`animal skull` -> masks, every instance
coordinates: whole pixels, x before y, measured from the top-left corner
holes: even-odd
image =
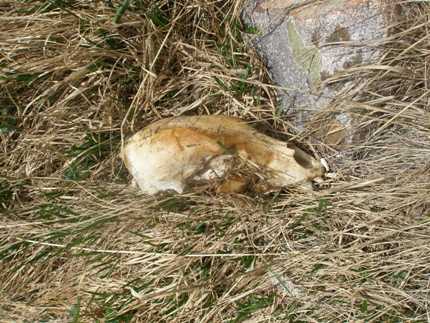
[[[239,192],[244,190],[248,185],[253,174],[240,172],[237,168],[238,164],[251,166],[265,174],[264,182],[253,186],[254,190],[267,191],[295,184],[310,184],[311,180],[322,175],[325,169],[319,162],[297,147],[289,148],[285,142],[280,141],[258,132],[250,126],[238,119],[224,116],[190,116],[164,119],[152,124],[135,134],[126,141],[121,153],[121,157],[137,184],[144,193],[151,194],[171,190],[181,193],[203,183],[207,185],[214,184],[217,192]]]

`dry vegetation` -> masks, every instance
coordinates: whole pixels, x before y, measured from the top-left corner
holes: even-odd
[[[85,1],[49,0],[43,1],[1,1],[0,6],[0,186],[0,321],[125,322],[201,322],[284,321],[299,322],[354,321],[383,322],[428,321],[430,316],[430,119],[429,99],[430,7],[424,2],[406,3],[389,36],[377,45],[384,48],[384,57],[372,67],[358,68],[341,77],[356,80],[361,87],[333,103],[333,109],[347,110],[356,115],[360,141],[339,151],[314,137],[312,129],[294,140],[301,146],[327,159],[337,176],[312,193],[287,190],[267,195],[212,196],[208,194],[157,197],[139,196],[127,186],[129,179],[117,155],[123,137],[162,117],[186,114],[226,114],[242,117],[285,139],[297,133],[276,105],[275,95],[261,63],[243,41],[246,34],[255,31],[240,23],[240,0],[207,1],[199,0]]]

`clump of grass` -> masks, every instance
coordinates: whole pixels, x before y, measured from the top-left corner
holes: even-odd
[[[148,1],[107,1],[94,4],[83,1],[56,1],[8,2],[0,6],[3,55],[0,59],[0,125],[1,170],[0,191],[1,230],[0,235],[0,315],[2,320],[44,320],[128,322],[191,321],[196,319],[203,322],[260,320],[311,321],[425,321],[428,317],[428,297],[430,216],[429,123],[427,76],[429,5],[424,3],[402,4],[403,15],[380,45],[384,52],[379,70],[364,67],[343,77],[364,81],[359,93],[350,93],[334,102],[332,110],[348,111],[355,116],[360,140],[339,151],[314,137],[312,128],[295,139],[328,160],[338,175],[313,193],[291,189],[261,196],[194,194],[178,196],[142,196],[127,187],[128,177],[117,155],[123,138],[161,117],[189,114],[228,114],[270,128],[272,133],[285,137],[295,132],[276,104],[273,86],[268,81],[263,65],[243,41],[244,33],[259,32],[239,22],[241,1],[231,0],[220,2]]]

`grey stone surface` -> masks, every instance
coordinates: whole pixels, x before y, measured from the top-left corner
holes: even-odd
[[[320,1],[298,0],[249,0],[243,10],[242,15],[243,22],[257,30],[251,41],[265,61],[273,81],[277,84],[288,89],[279,91],[279,98],[282,108],[295,122],[299,130],[313,114],[329,106],[333,98],[349,85],[345,82],[327,82],[333,75],[351,67],[376,61],[380,53],[375,45],[385,36],[387,21],[386,9],[383,0],[332,0]],[[350,121],[347,116],[339,116],[336,120],[347,126]]]

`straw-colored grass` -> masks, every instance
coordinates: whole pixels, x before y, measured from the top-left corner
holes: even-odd
[[[205,1],[199,0],[87,1],[49,0],[43,1],[3,1],[0,5],[0,178],[0,321],[129,322],[205,322],[280,321],[303,322],[424,322],[430,319],[430,115],[429,103],[430,35],[430,5],[425,2],[405,2],[386,39],[379,41],[384,54],[376,67],[361,67],[338,77],[354,80],[359,86],[333,102],[333,111],[348,111],[355,116],[356,142],[341,149],[327,145],[315,136],[315,129],[308,129],[300,136],[276,104],[275,86],[271,85],[263,65],[244,40],[252,29],[240,23],[241,0]],[[232,195],[189,194],[152,197],[140,195],[128,186],[130,179],[117,155],[123,138],[157,119],[184,114],[223,114],[239,116],[275,136],[294,139],[297,144],[327,161],[337,176],[325,180],[315,192],[303,192],[292,189],[266,195]]]

